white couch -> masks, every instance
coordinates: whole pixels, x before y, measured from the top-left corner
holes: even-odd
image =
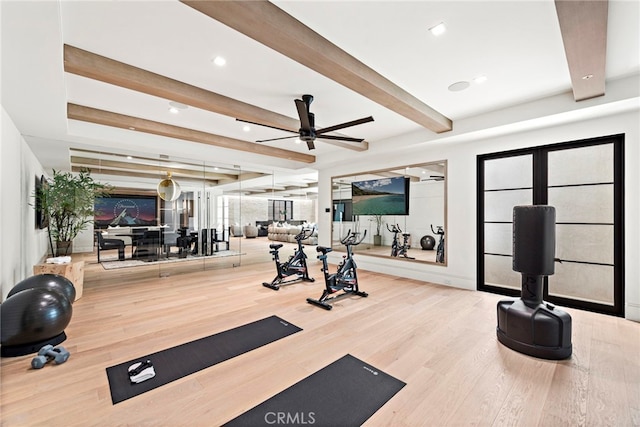
[[[290,243],[296,243],[295,236],[301,231],[302,227],[309,229],[314,228],[314,230],[310,237],[302,241],[303,244],[312,245],[318,245],[318,235],[317,228],[315,228],[315,224],[306,224],[303,226],[296,226],[285,223],[271,223],[268,228],[268,240],[287,242]]]

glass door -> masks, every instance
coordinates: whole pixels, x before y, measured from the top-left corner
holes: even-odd
[[[624,310],[623,203],[623,135],[615,136],[479,156],[478,163],[478,289],[517,297],[520,292],[520,274],[512,271],[512,225],[511,218],[513,207],[520,204],[548,204],[556,208],[556,259],[555,274],[548,277],[543,298],[556,304],[623,316]]]

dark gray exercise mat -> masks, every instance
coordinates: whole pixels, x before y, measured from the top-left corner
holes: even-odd
[[[350,355],[346,355],[230,421],[223,426],[249,426],[272,425],[303,426],[360,426],[407,384]]]
[[[115,404],[211,366],[298,332],[302,329],[276,316],[271,316],[260,320],[165,350],[144,356],[106,369],[113,403]],[[127,370],[133,363],[150,359],[155,370],[156,376],[139,384],[131,384]]]

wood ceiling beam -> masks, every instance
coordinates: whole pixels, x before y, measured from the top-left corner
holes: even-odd
[[[196,180],[201,179],[218,182],[219,181],[234,181],[238,180],[237,176],[226,174],[222,174],[211,172],[204,172],[201,170],[193,170],[178,168],[173,168],[161,163],[157,165],[144,164],[135,162],[118,161],[83,157],[75,156],[71,156],[70,160],[72,164],[81,165],[89,167],[93,167],[95,171],[99,171],[105,168],[114,169],[126,169],[122,172],[148,171],[150,175],[154,173],[154,177],[160,177],[164,178],[169,171],[174,177],[191,178]]]
[[[154,179],[160,179],[166,176],[161,177],[156,173],[135,172],[108,168],[109,167],[102,167],[99,169],[90,169],[94,174],[101,175],[115,176],[131,178]],[[191,177],[174,177],[180,182],[205,183],[209,186],[216,186],[219,182],[215,180],[203,179],[198,179]],[[87,166],[81,166],[75,165],[71,167],[73,172],[79,172],[82,170],[87,168]]]
[[[351,89],[377,103],[437,133],[445,132],[453,129],[451,120],[424,103],[282,10],[268,1],[216,1],[180,0],[185,4],[298,62],[303,65]]]
[[[555,4],[570,74],[575,102],[605,95],[605,76],[608,10],[608,0],[556,0]]]
[[[315,163],[315,156],[263,145],[195,130],[139,118],[69,103],[67,107],[67,117],[71,119],[147,133],[215,146],[223,148],[242,151],[306,163]]]
[[[133,66],[72,46],[64,44],[64,68],[66,72],[97,80],[136,91],[182,103],[194,107],[235,118],[290,130],[297,133],[300,126],[299,120],[237,100]],[[327,140],[322,141],[343,148],[359,151],[364,151],[368,149],[368,144],[365,140],[361,143]]]
[[[97,171],[107,168],[114,169],[123,169],[127,171],[145,171],[155,176],[164,178],[169,172],[175,177],[212,180],[217,182],[221,179],[227,180],[237,180],[236,176],[208,173],[201,171],[169,167],[161,163],[154,165],[132,162],[128,162],[112,160],[108,160],[85,157],[71,156],[71,164],[80,165],[94,168]]]

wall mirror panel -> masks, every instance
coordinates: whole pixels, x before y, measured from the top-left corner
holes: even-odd
[[[89,166],[95,179],[114,187],[113,195],[100,202],[101,213],[95,218],[94,227],[106,238],[120,239],[126,242],[125,260],[118,260],[119,254],[105,251],[101,260],[106,269],[118,269],[119,274],[138,277],[162,277],[201,270],[229,268],[244,264],[272,261],[269,244],[283,237],[287,244],[282,254],[286,258],[295,248],[293,230],[301,224],[316,225],[317,197],[317,172],[312,170],[300,170],[293,174],[270,169],[220,163],[168,156],[150,158],[141,153],[129,152],[112,153],[75,148],[71,155],[73,171]],[[269,229],[278,224],[278,235],[269,235]],[[308,244],[317,244],[317,229],[314,238]]]
[[[361,243],[353,248],[356,253],[411,262],[421,262],[439,265],[446,265],[447,195],[447,161],[439,161],[360,173],[356,175],[332,177],[332,248],[337,251],[345,251],[344,245],[340,242],[351,231],[359,232],[364,238]]]

